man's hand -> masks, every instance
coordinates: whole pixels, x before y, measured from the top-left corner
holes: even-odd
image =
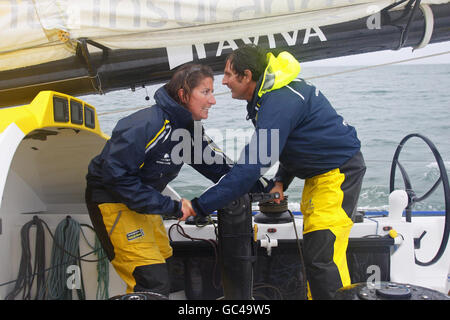
[[[269,193],[274,193],[278,192],[280,196],[280,198],[272,200],[279,205],[281,201],[284,200],[283,189],[283,183],[278,181],[276,183],[275,181],[275,186],[273,187]]]
[[[182,208],[181,208],[183,215],[179,220],[181,221],[185,221],[189,216],[196,216],[195,210],[194,210],[190,201],[186,199],[182,198],[181,200],[182,204]]]

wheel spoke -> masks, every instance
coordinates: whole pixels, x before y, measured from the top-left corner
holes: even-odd
[[[439,178],[435,183],[430,190],[421,197],[418,198],[414,201],[418,202],[422,201],[429,197],[435,190],[439,185],[441,183],[442,179],[440,176]]]
[[[408,190],[412,190],[412,187],[410,179],[406,171],[401,163],[397,160],[397,164],[401,172],[405,185],[405,189]]]

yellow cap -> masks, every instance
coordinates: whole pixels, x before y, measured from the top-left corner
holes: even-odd
[[[389,236],[394,239],[395,238],[399,235],[398,234],[394,229],[391,229],[389,232]]]

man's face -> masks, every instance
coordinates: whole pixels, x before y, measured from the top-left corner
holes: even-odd
[[[227,86],[231,91],[233,97],[231,98],[250,101],[252,99],[254,90],[257,83],[251,80],[251,73],[249,69],[245,76],[240,76],[232,69],[231,65],[230,60],[227,60],[226,65],[224,71],[224,78],[223,76],[222,84]]]

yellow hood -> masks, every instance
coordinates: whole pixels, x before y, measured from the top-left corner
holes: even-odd
[[[268,63],[264,73],[262,83],[260,88],[258,92],[258,96],[261,97],[265,93],[282,87],[288,84],[297,77],[301,69],[300,64],[290,53],[285,51],[281,52],[276,58],[272,53],[268,53],[267,56]]]

